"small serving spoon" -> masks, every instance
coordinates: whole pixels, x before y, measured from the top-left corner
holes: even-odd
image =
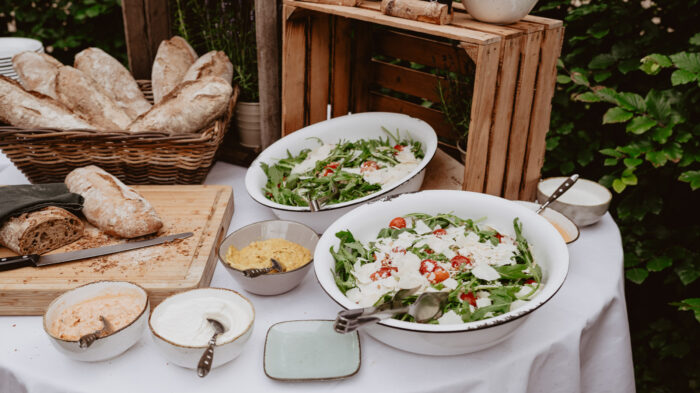
[[[554,201],[559,198],[559,197],[573,186],[579,178],[579,174],[573,174],[562,183],[557,189],[536,211],[537,214],[539,214]]]
[[[243,275],[250,278],[254,278],[264,274],[266,274],[273,270],[277,270],[279,272],[284,272],[284,269],[280,263],[280,262],[273,258],[270,258],[271,262],[272,262],[272,266],[265,268],[257,268],[247,269],[242,271]]]
[[[343,334],[353,332],[363,325],[374,323],[401,313],[407,313],[415,318],[416,322],[422,323],[441,316],[443,307],[447,301],[448,293],[444,292],[430,292],[421,294],[412,305],[403,305],[402,300],[416,292],[417,288],[404,289],[397,292],[392,301],[384,303],[376,307],[370,307],[357,309],[345,310],[339,312],[334,325],[334,330],[339,333]]]
[[[86,348],[90,347],[97,338],[104,336],[112,332],[113,328],[107,319],[100,314],[99,318],[103,324],[103,327],[91,333],[84,335],[79,338],[79,348]]]
[[[311,199],[310,192],[306,194],[306,198],[311,212],[316,212],[321,210],[329,200],[333,198],[339,194],[339,189],[335,183],[331,183],[331,193],[325,196],[318,199]]]
[[[224,333],[226,329],[223,324],[216,320],[211,318],[207,318],[207,320],[212,326],[214,330],[214,333],[208,344],[208,347],[203,354],[198,364],[197,369],[197,373],[199,377],[204,377],[210,372],[213,361],[214,352],[214,348],[216,344],[216,339],[218,335]]]

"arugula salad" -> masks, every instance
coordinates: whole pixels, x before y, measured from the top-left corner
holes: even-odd
[[[522,226],[517,217],[513,222],[516,238],[503,234],[487,226],[480,227],[474,220],[461,218],[451,214],[430,215],[421,213],[413,213],[392,219],[377,235],[375,240],[364,244],[357,240],[350,231],[341,231],[335,234],[340,240],[340,247],[329,249],[335,261],[335,282],[339,289],[352,301],[362,307],[377,305],[391,300],[398,290],[419,287],[417,293],[403,300],[405,304],[412,304],[421,292],[442,291],[450,293],[441,317],[427,323],[452,324],[481,320],[502,314],[521,306],[534,296],[541,287],[542,272],[532,257],[530,246],[522,234]],[[400,314],[397,319],[414,322],[413,317],[407,314]]]
[[[305,149],[295,156],[288,152],[288,157],[280,160],[271,166],[263,162],[261,166],[267,177],[267,182],[262,191],[268,199],[281,204],[295,206],[308,206],[307,197],[326,200],[326,204],[340,203],[360,198],[378,191],[384,186],[390,186],[417,167],[425,156],[421,142],[405,138],[401,140],[398,130],[395,135],[381,127],[388,134],[388,138],[364,139],[353,141],[339,141],[334,144],[325,144],[318,138],[319,146],[313,149]]]

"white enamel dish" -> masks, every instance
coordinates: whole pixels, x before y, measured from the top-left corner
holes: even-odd
[[[432,127],[426,122],[403,114],[382,112],[369,112],[339,117],[311,125],[282,138],[263,151],[250,166],[246,174],[245,183],[248,194],[257,202],[272,209],[275,215],[280,219],[300,222],[320,233],[339,217],[365,202],[387,196],[420,190],[425,173],[425,168],[434,155],[437,148],[437,137]],[[307,148],[314,148],[318,146],[317,137],[325,143],[336,143],[341,140],[351,141],[361,139],[385,138],[389,136],[383,131],[382,126],[394,133],[399,130],[401,138],[411,138],[422,143],[424,151],[424,158],[418,167],[398,181],[373,194],[347,202],[327,206],[317,212],[311,212],[308,207],[290,206],[276,203],[266,198],[262,190],[268,180],[261,167],[261,163],[273,164],[287,156],[288,150],[293,156]]]
[[[335,262],[329,251],[330,247],[338,248],[339,240],[334,234],[342,230],[350,230],[357,239],[364,243],[374,240],[379,230],[387,226],[392,218],[416,212],[432,214],[451,213],[463,218],[484,219],[481,225],[489,225],[510,236],[514,236],[513,221],[517,216],[523,225],[523,234],[531,245],[533,257],[542,270],[544,286],[541,291],[524,306],[493,318],[468,323],[445,325],[421,324],[390,319],[363,328],[373,337],[393,347],[410,352],[433,355],[454,355],[475,352],[492,346],[504,340],[537,309],[554,296],[562,285],[568,272],[569,256],[566,244],[555,228],[545,219],[524,206],[495,196],[461,191],[435,190],[402,195],[363,205],[341,217],[328,228],[317,245],[314,257],[316,276],[323,290],[344,309],[359,308],[356,304],[345,297],[335,284],[333,273]]]
[[[66,292],[52,301],[43,317],[43,327],[55,348],[68,357],[82,361],[101,361],[115,357],[126,351],[141,338],[149,315],[149,302],[147,292],[141,287],[133,283],[122,281],[97,281],[76,288]],[[66,340],[52,336],[49,327],[65,308],[108,293],[117,293],[126,291],[137,291],[142,298],[143,306],[137,317],[129,324],[104,337],[99,337],[88,348],[80,348],[78,340]]]

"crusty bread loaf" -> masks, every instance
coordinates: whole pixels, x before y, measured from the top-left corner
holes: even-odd
[[[151,109],[151,104],[147,101],[130,72],[117,60],[99,48],[89,48],[82,51],[75,56],[74,67],[90,77],[100,85],[104,90],[129,116],[132,120]]]
[[[84,228],[83,222],[77,217],[64,209],[53,206],[49,206],[40,210],[22,214],[8,219],[0,226],[0,243],[17,253],[21,255],[34,254],[42,254],[73,242],[82,236]]]
[[[181,83],[159,103],[153,106],[151,110],[138,118],[128,127],[128,131],[134,132],[153,131],[164,131],[173,134],[183,134],[197,132],[218,118],[226,111],[232,92],[232,88],[230,84],[221,78],[215,77],[204,77],[204,78]]]
[[[159,46],[153,64],[151,77],[154,99],[154,103],[158,103],[182,81],[190,66],[194,63],[197,58],[197,54],[185,40],[177,35],[168,40],[162,41]]]
[[[118,179],[97,166],[88,166],[73,170],[66,176],[65,183],[70,191],[82,195],[84,199],[83,213],[89,222],[107,234],[127,238],[137,237],[156,232],[162,227],[163,223],[150,203],[133,189],[125,185]]]
[[[233,66],[224,52],[220,51],[210,51],[199,58],[195,62],[188,70],[183,79],[183,81],[187,81],[199,79],[208,76],[216,76],[226,80],[229,84],[232,82],[233,72]]]
[[[50,97],[34,92],[28,92],[16,82],[0,75],[0,122],[10,124],[17,127],[30,128],[84,129],[96,129],[96,127],[87,120],[74,113],[64,105]]]
[[[56,80],[56,91],[60,101],[75,112],[81,114],[101,130],[124,130],[132,120],[97,83],[81,71],[69,66],[64,66],[59,68]]]
[[[57,99],[55,88],[55,80],[58,70],[63,64],[48,54],[30,51],[26,51],[15,55],[12,59],[13,67],[19,77],[20,82],[26,90],[39,92],[52,98]]]

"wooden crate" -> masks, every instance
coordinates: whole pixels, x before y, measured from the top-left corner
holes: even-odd
[[[464,74],[473,66],[474,84],[463,189],[503,196],[510,199],[533,200],[544,157],[546,133],[548,129],[556,74],[556,64],[563,38],[562,21],[530,16],[513,25],[499,26],[474,21],[457,2],[453,22],[449,25],[436,25],[383,15],[379,10],[379,3],[365,1],[355,8],[288,0],[284,0],[283,12],[282,97],[282,135],[287,134],[303,127],[326,119],[327,107],[331,106],[331,117],[344,115],[349,112],[382,111],[401,112],[424,120],[431,124],[442,141],[453,144],[458,137],[444,120],[441,111],[423,107],[415,102],[381,93],[386,89],[436,102],[438,77],[429,73],[379,60],[386,57],[399,59]]]

